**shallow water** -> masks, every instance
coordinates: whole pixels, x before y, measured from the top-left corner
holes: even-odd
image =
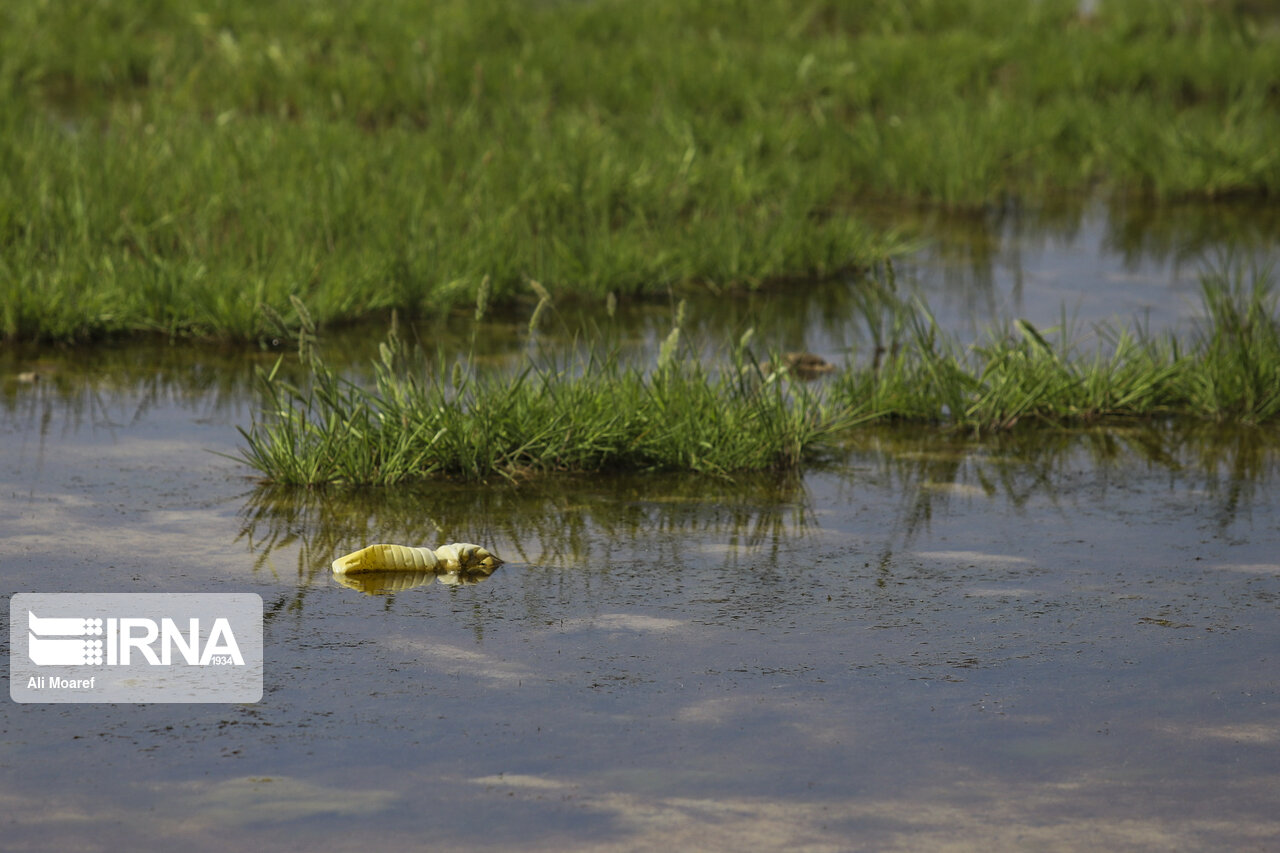
[[[925,432],[863,432],[828,465],[795,479],[745,478],[731,484],[674,477],[552,479],[518,488],[443,486],[380,492],[292,492],[260,487],[232,456],[256,405],[251,366],[275,358],[162,349],[7,357],[0,420],[0,580],[8,592],[256,592],[265,599],[267,660],[264,699],[255,705],[5,705],[0,720],[0,804],[6,849],[437,849],[1274,849],[1280,841],[1275,791],[1280,789],[1280,443],[1277,431],[1163,427],[1008,437],[981,443]],[[335,583],[327,566],[335,556],[376,540],[426,544],[475,540],[510,561],[484,582],[368,595]],[[1103,239],[1114,227],[1087,215],[1077,231],[1032,238],[1015,227],[1023,296],[994,264],[989,282],[1001,311],[1035,314],[1029,281],[1109,315],[1129,312],[1132,290],[1086,284],[1110,278],[1047,273],[1065,256],[1120,271],[1132,266]],[[855,347],[856,335],[834,296],[789,297],[786,318],[763,330],[787,348]],[[1178,326],[1183,263],[1171,279],[1168,255],[1137,253],[1161,326]],[[938,246],[903,275],[961,307],[980,287],[968,273],[933,278],[946,253]],[[759,296],[720,313],[724,329],[785,313]],[[641,346],[665,331],[661,311],[624,328]],[[805,336],[787,340],[799,304]],[[959,306],[947,322],[964,332]]]

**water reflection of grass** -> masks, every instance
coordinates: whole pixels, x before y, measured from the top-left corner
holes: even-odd
[[[677,543],[685,538],[700,546],[710,542],[723,547],[728,562],[735,552],[777,547],[802,535],[812,526],[808,496],[802,482],[794,477],[747,476],[730,483],[713,479],[672,476],[633,478],[622,476],[600,482],[573,477],[516,487],[500,483],[483,489],[448,483],[373,490],[361,489],[304,490],[264,485],[252,492],[242,511],[242,537],[256,557],[255,570],[266,570],[277,553],[297,550],[296,580],[301,588],[329,577],[331,560],[347,551],[380,541],[433,546],[452,541],[484,542],[506,560],[534,566],[578,567],[609,564],[612,542],[625,549],[643,540],[656,560],[663,549],[657,541]]]
[[[244,459],[274,482],[288,484],[394,484],[422,478],[513,479],[554,472],[687,471],[725,475],[748,470],[794,470],[814,460],[855,426],[876,423],[922,423],[979,434],[1035,425],[1062,425],[1172,417],[1260,424],[1280,416],[1280,334],[1272,278],[1231,267],[1203,279],[1204,326],[1193,340],[1105,328],[1093,353],[1082,352],[1068,329],[1051,335],[1023,322],[972,347],[961,347],[938,330],[925,307],[900,300],[888,281],[866,291],[857,308],[865,318],[871,349],[828,385],[811,386],[763,367],[743,337],[718,366],[704,366],[701,354],[679,350],[681,311],[652,371],[623,367],[609,354],[566,369],[530,361],[516,376],[484,373],[460,362],[430,368],[407,357],[394,332],[384,347],[372,389],[343,379],[313,353],[311,383],[301,387],[266,376],[271,403],[265,419],[245,430]]]
[[[847,477],[855,488],[864,488],[870,478],[898,503],[897,523],[884,534],[892,549],[908,546],[950,502],[976,499],[997,501],[1016,512],[1039,500],[1055,504],[1074,495],[1082,484],[1081,471],[1092,472],[1084,481],[1092,491],[1128,485],[1135,468],[1162,472],[1170,489],[1202,496],[1198,513],[1222,533],[1250,511],[1256,489],[1266,486],[1280,471],[1280,444],[1270,428],[1196,421],[1151,420],[1119,425],[1008,431],[980,436],[959,432],[939,433],[936,429],[918,426],[883,426],[856,431],[845,441]]]
[[[469,301],[488,276],[500,301],[514,302],[530,277],[590,297],[659,293],[690,283],[752,288],[773,278],[825,276],[902,249],[901,240],[857,218],[869,200],[979,208],[1098,185],[1164,198],[1274,195],[1280,170],[1275,28],[1240,4],[1111,0],[1085,16],[1076,0],[966,0],[931,4],[754,2],[453,0],[449,2],[245,3],[46,2],[15,0],[0,7],[0,164],[5,190],[0,212],[0,334],[7,338],[85,338],[141,330],[237,338],[269,334],[261,303],[287,313],[290,295],[299,296],[323,324],[400,310],[425,314]]]
[[[0,427],[17,427],[43,436],[72,433],[86,427],[119,427],[143,421],[152,410],[172,406],[195,413],[200,419],[229,419],[246,415],[261,388],[254,368],[275,362],[276,354],[269,352],[220,351],[215,349],[179,347],[151,342],[145,345],[48,350],[38,353],[7,349],[0,352]]]
[[[298,606],[309,587],[329,581],[331,560],[345,552],[379,541],[432,546],[451,541],[480,541],[523,569],[607,569],[620,558],[643,554],[657,566],[678,567],[684,559],[723,560],[726,567],[776,565],[788,559],[797,540],[817,534],[822,525],[803,479],[749,474],[732,481],[676,475],[620,476],[604,479],[569,476],[516,485],[500,483],[480,488],[462,483],[420,483],[389,489],[302,489],[261,484],[248,497],[241,511],[241,538],[255,558],[254,571],[288,572],[279,579],[298,588]],[[1131,488],[1135,470],[1157,471],[1170,494],[1196,495],[1197,515],[1223,534],[1251,512],[1255,492],[1280,475],[1280,447],[1267,429],[1194,422],[1160,422],[1116,426],[1005,432],[981,437],[918,426],[873,427],[853,432],[823,471],[851,488],[856,502],[874,500],[894,507],[892,523],[856,533],[882,543],[881,563],[886,567],[956,503],[980,500],[1016,514],[1038,503],[1096,502],[1109,488]],[[287,568],[278,562],[282,554],[295,562]]]

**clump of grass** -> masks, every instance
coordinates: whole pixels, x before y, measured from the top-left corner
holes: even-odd
[[[1202,280],[1202,298],[1207,317],[1197,340],[1197,352],[1191,353],[1192,363],[1187,377],[1185,394],[1192,408],[1203,413],[1216,413],[1256,422],[1270,420],[1280,414],[1280,325],[1277,320],[1277,294],[1270,276],[1246,276],[1242,267],[1227,265]]]
[[[1227,264],[1202,278],[1203,326],[1189,342],[1170,335],[1155,337],[1125,329],[1100,327],[1100,345],[1091,354],[1081,352],[1066,321],[1052,336],[1019,319],[1015,331],[991,332],[985,342],[964,349],[942,335],[924,307],[898,303],[891,308],[902,336],[872,366],[847,372],[838,380],[834,396],[861,420],[930,422],[981,431],[1004,429],[1027,423],[1078,423],[1110,418],[1191,417],[1259,424],[1280,415],[1280,326],[1277,319],[1274,281],[1268,272],[1245,273],[1240,266]]]
[[[413,359],[393,333],[382,347],[373,388],[363,388],[341,377],[313,354],[310,381],[305,387],[284,382],[272,372],[263,376],[269,399],[267,419],[241,431],[246,442],[244,460],[275,482],[290,484],[346,483],[384,485],[437,476],[479,480],[495,477],[515,478],[552,472],[643,471],[688,471],[722,476],[745,470],[795,470],[840,423],[815,391],[789,387],[778,375],[768,376],[738,350],[736,370],[711,374],[700,365],[675,359],[674,329],[666,361],[651,373],[621,366],[615,357],[593,357],[573,368],[536,366],[532,359],[515,375],[478,374],[456,362],[451,372],[443,359],[428,373],[424,359]]]

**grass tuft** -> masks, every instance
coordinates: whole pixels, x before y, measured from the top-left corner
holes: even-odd
[[[794,470],[840,424],[816,392],[794,387],[739,358],[736,369],[712,374],[698,364],[673,358],[652,373],[621,366],[616,357],[589,357],[586,363],[567,367],[537,366],[531,358],[515,375],[480,374],[458,361],[447,384],[443,356],[430,372],[423,357],[410,354],[394,335],[382,346],[373,388],[363,388],[339,376],[317,356],[312,358],[310,382],[305,387],[285,382],[273,370],[261,376],[268,395],[268,418],[241,431],[247,445],[242,458],[274,482],[289,484],[341,483],[387,485],[439,475],[479,481],[497,476],[512,479],[551,472],[686,471],[719,476],[750,470]]]
[[[888,354],[866,369],[849,371],[838,379],[834,397],[865,420],[930,422],[979,431],[1006,429],[1021,423],[1080,423],[1109,418],[1189,417],[1257,424],[1280,415],[1280,326],[1277,322],[1275,284],[1271,270],[1247,271],[1230,263],[1202,277],[1203,325],[1190,341],[1104,326],[1098,329],[1099,346],[1091,353],[1082,352],[1065,318],[1060,329],[1045,333],[1022,319],[1014,324],[1016,332],[989,332],[986,341],[964,350],[946,339],[923,307],[898,303],[890,309],[900,336],[889,344]]]

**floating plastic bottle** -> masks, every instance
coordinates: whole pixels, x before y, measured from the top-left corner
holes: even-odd
[[[392,572],[432,572],[440,574],[486,570],[490,572],[504,561],[482,547],[467,543],[445,544],[435,549],[386,544],[375,544],[339,558],[332,563],[333,572],[338,575],[351,575]]]

